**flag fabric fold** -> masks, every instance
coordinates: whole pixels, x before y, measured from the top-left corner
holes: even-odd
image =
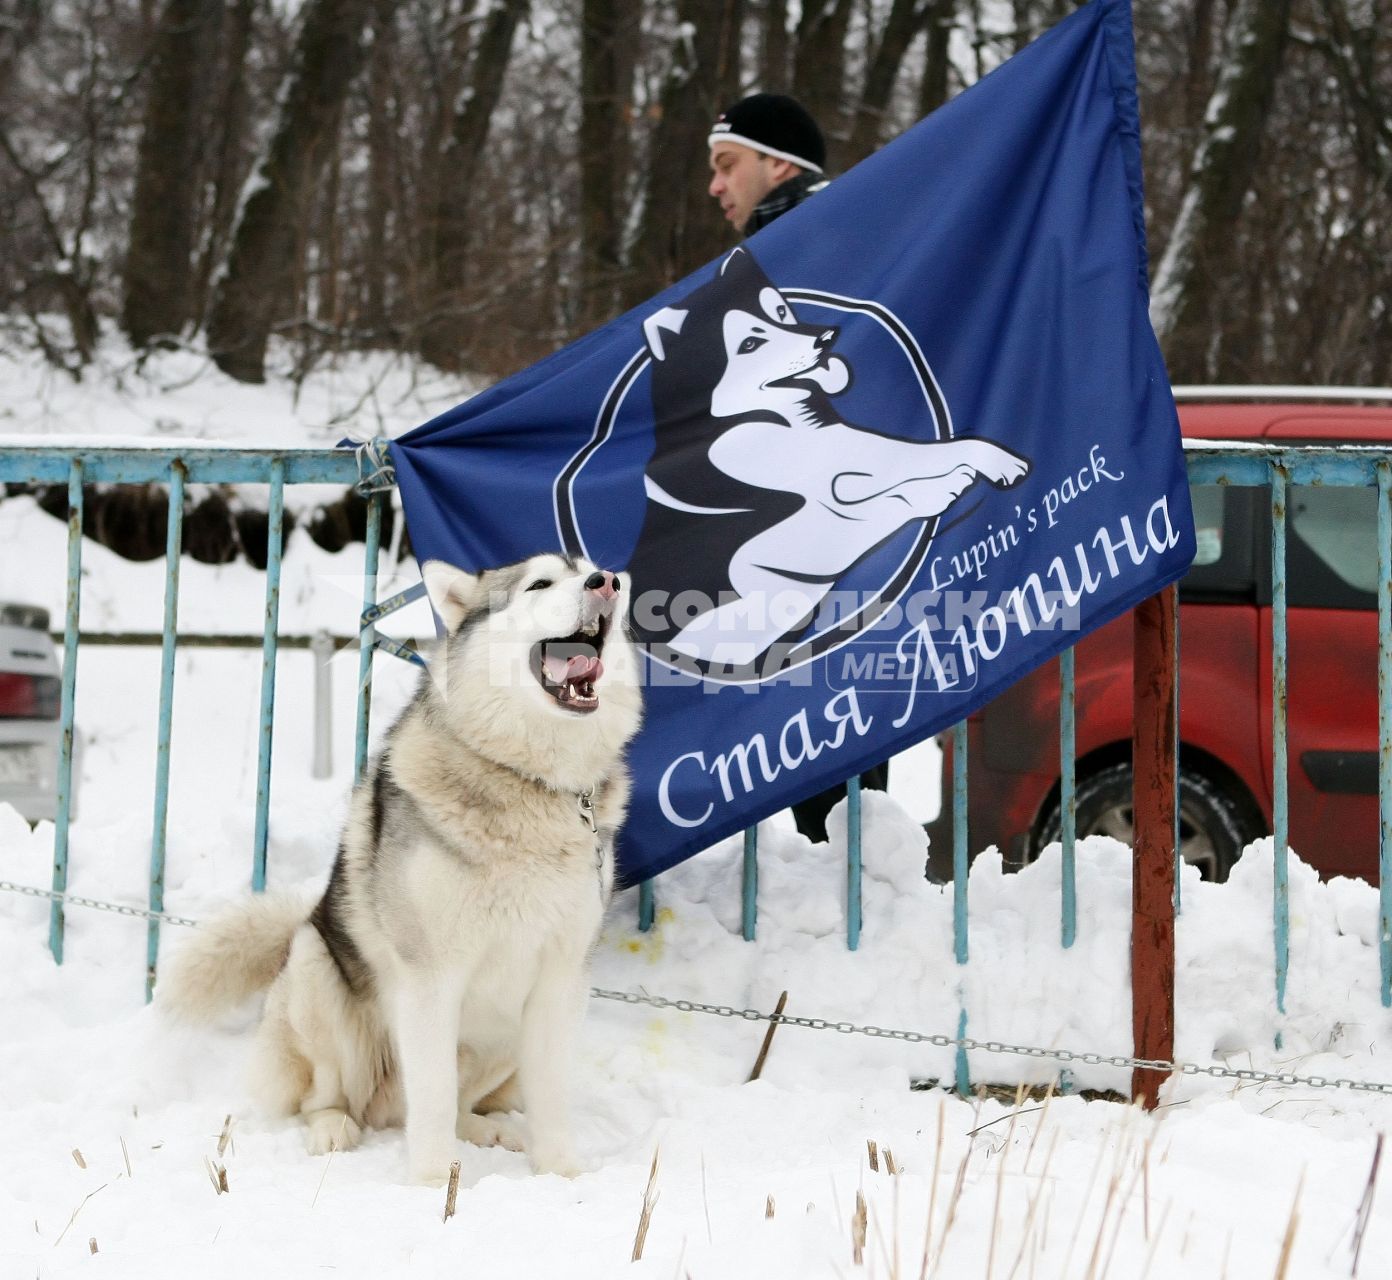
[[[765,230],[637,309],[393,442],[392,454],[415,552],[476,570],[557,549],[630,574],[632,628],[644,651],[646,725],[630,754],[636,787],[618,855],[625,880],[637,881],[962,719],[1029,670],[1182,575],[1195,548],[1175,406],[1149,321],[1138,118],[1129,3],[1093,0],[971,88]]]

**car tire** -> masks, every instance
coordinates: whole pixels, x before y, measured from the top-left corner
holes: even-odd
[[[1203,879],[1223,882],[1246,844],[1268,833],[1245,797],[1235,796],[1206,775],[1181,765],[1179,772],[1180,848],[1185,860],[1198,866]],[[1109,835],[1129,845],[1133,844],[1132,771],[1129,762],[1110,766],[1080,778],[1076,788],[1076,836]],[[1041,824],[1033,845],[1035,855],[1046,845],[1060,839],[1060,815],[1057,803]]]

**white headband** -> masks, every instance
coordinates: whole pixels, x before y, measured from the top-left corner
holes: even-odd
[[[727,131],[730,127],[717,125],[714,131],[708,136],[708,146],[713,148],[718,142],[733,142],[774,158],[786,160],[806,170],[819,174],[823,172],[822,167],[794,154],[779,150],[744,136]]]

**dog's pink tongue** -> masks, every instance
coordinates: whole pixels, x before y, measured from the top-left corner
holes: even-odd
[[[543,661],[543,668],[548,679],[555,685],[573,681],[596,681],[603,675],[603,663],[598,657],[581,655],[566,656],[547,654]]]

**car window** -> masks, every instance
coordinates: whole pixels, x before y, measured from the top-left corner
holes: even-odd
[[[1181,583],[1181,598],[1194,602],[1226,602],[1251,601],[1255,598],[1254,561],[1253,490],[1226,486],[1191,486],[1196,538],[1196,553],[1193,565]]]
[[[1376,491],[1370,488],[1307,486],[1292,486],[1288,506],[1287,574],[1289,603],[1312,607],[1347,608],[1375,608],[1378,573],[1378,552],[1376,536]]]
[[[1191,491],[1196,537],[1196,555],[1193,563],[1195,567],[1217,564],[1222,558],[1224,537],[1223,502],[1223,488],[1216,486],[1196,486]]]

